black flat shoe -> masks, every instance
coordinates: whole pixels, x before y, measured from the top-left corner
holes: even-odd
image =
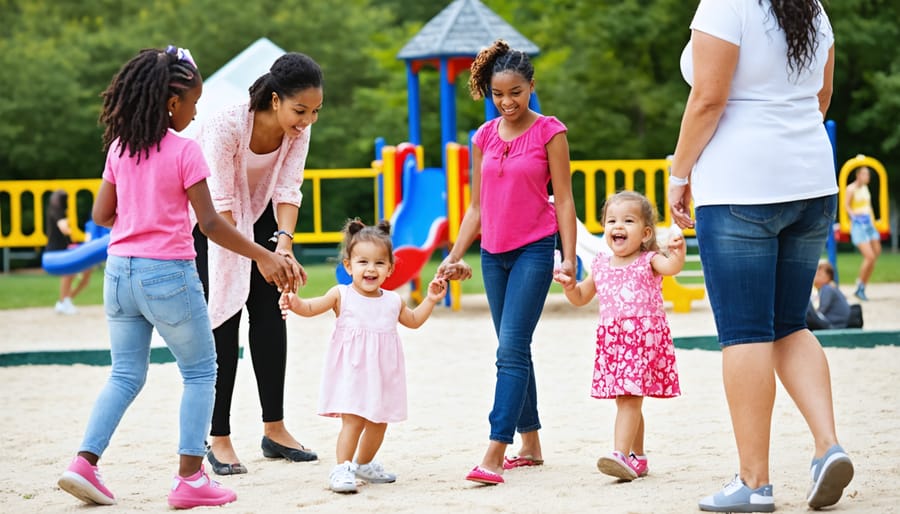
[[[229,475],[244,474],[248,472],[247,468],[242,463],[236,463],[230,464],[221,462],[216,458],[211,449],[208,449],[207,454],[207,458],[215,474],[224,476]]]
[[[316,453],[307,449],[301,445],[300,449],[286,447],[279,444],[267,437],[263,435],[261,445],[264,457],[269,458],[283,458],[295,462],[303,462],[316,461],[318,457]]]

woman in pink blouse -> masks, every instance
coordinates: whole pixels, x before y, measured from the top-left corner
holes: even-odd
[[[323,99],[323,76],[320,66],[308,56],[298,53],[287,53],[274,62],[269,72],[259,78],[249,89],[249,102],[220,111],[202,126],[198,138],[212,173],[209,184],[216,210],[234,224],[239,231],[267,248],[292,256],[292,242],[302,196],[300,189],[309,143],[311,125],[316,122]],[[286,328],[278,306],[280,291],[263,279],[255,264],[246,258],[211,242],[194,230],[198,270],[204,283],[216,344],[218,371],[208,459],[215,473],[222,475],[246,473],[247,469],[238,459],[230,437],[230,410],[237,368],[240,318],[244,305],[248,313],[250,353],[257,381],[263,424],[262,451],[265,457],[304,461],[316,461],[317,455],[300,444],[285,428],[283,410],[286,357]]]

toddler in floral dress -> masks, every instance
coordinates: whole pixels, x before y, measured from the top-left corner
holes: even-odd
[[[627,482],[647,474],[648,466],[644,450],[644,421],[641,409],[644,396],[667,398],[679,396],[680,390],[673,343],[664,310],[661,291],[662,275],[675,275],[683,268],[685,257],[685,242],[680,232],[672,232],[666,254],[660,253],[655,234],[656,210],[643,195],[630,191],[622,191],[607,199],[602,215],[606,241],[613,255],[597,254],[591,266],[591,276],[577,283],[565,274],[555,274],[554,279],[561,284],[570,303],[581,307],[597,296],[599,304],[599,322],[597,330],[597,347],[591,393],[594,398],[615,398],[617,409],[614,433],[614,450],[597,461],[599,471]]]

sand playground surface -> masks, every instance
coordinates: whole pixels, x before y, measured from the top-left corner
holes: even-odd
[[[333,326],[332,314],[310,319],[289,317],[289,350],[285,409],[287,426],[302,443],[318,452],[320,463],[292,463],[264,458],[259,447],[262,427],[254,378],[248,351],[240,363],[232,413],[233,441],[250,474],[218,478],[238,493],[237,502],[213,509],[236,513],[305,512],[341,513],[356,512],[389,513],[459,512],[470,513],[698,513],[697,501],[729,481],[737,470],[737,457],[721,380],[721,362],[718,350],[677,349],[683,396],[672,400],[650,399],[644,402],[650,475],[628,484],[598,473],[596,459],[611,450],[615,404],[589,398],[594,351],[595,303],[576,310],[560,294],[551,294],[533,343],[545,465],[506,472],[503,486],[479,486],[463,478],[480,460],[488,442],[488,415],[493,397],[495,339],[486,302],[482,296],[465,296],[459,313],[442,307],[418,330],[401,329],[407,364],[409,420],[390,426],[377,458],[400,477],[395,484],[361,486],[357,495],[338,495],[328,490],[327,477],[334,463],[334,448],[341,421],[315,415],[323,354]],[[181,388],[176,364],[151,364],[147,384],[125,416],[100,464],[106,484],[117,496],[117,506],[89,508],[57,487],[56,480],[78,448],[92,403],[109,374],[109,367],[81,365],[36,365],[0,367],[3,444],[0,448],[0,513],[113,512],[170,512],[165,498],[177,465],[177,414]],[[900,346],[876,346],[872,348],[825,348],[830,362],[839,439],[853,459],[857,474],[833,512],[900,513],[900,385]],[[82,308],[79,316],[57,316],[51,308],[0,311],[0,353],[46,350],[101,349],[108,347],[108,334],[101,306]],[[804,422],[784,390],[779,388],[773,416],[770,468],[778,512],[804,512],[813,444]],[[864,305],[865,330],[900,330],[900,284],[875,284],[867,290],[871,300]],[[716,334],[708,303],[700,301],[687,314],[667,311],[675,338]]]

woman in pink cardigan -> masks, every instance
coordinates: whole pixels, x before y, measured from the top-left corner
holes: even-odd
[[[298,53],[287,53],[275,61],[270,70],[251,86],[249,102],[226,109],[204,123],[197,138],[213,173],[208,182],[216,210],[235,224],[239,231],[269,249],[293,256],[292,242],[302,196],[300,189],[309,145],[311,125],[316,122],[323,99],[323,76],[320,66],[308,56]],[[230,437],[230,411],[238,360],[239,327],[242,309],[246,306],[249,320],[249,346],[262,409],[263,433],[261,446],[264,457],[313,462],[318,456],[300,444],[286,429],[283,418],[284,387],[286,362],[286,328],[278,304],[280,293],[276,287],[266,283],[255,264],[248,259],[208,241],[195,229],[198,270],[204,283],[216,344],[218,371],[208,459],[215,473],[222,475],[246,473],[247,469],[238,459]]]

